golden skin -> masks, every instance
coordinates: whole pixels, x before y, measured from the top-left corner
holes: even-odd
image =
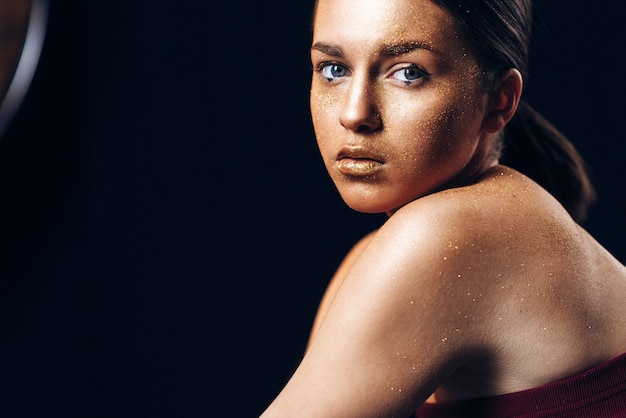
[[[489,159],[487,135],[492,132],[483,129],[482,120],[488,104],[488,97],[481,83],[479,66],[458,39],[454,21],[441,9],[434,7],[408,7],[410,2],[389,4],[381,0],[353,4],[345,2],[322,2],[318,5],[311,56],[314,70],[311,91],[311,110],[319,147],[327,169],[346,203],[355,210],[366,212],[391,212],[406,203],[436,190],[448,187],[450,183],[467,183],[496,162]],[[381,164],[376,165],[365,162],[337,162],[338,156],[343,148],[357,150],[366,157],[372,154]],[[337,66],[347,75],[329,80],[327,75],[332,73],[332,66]],[[408,83],[403,74],[407,69],[423,75]]]
[[[319,0],[311,54],[314,68],[311,93],[311,111],[321,153],[330,175],[347,204],[358,211],[387,213],[390,217],[382,227],[361,240],[345,258],[333,278],[318,310],[306,355],[288,383],[261,417],[367,418],[411,416],[425,400],[440,402],[503,394],[536,387],[578,373],[626,351],[626,269],[579,226],[550,194],[521,174],[501,165],[490,153],[491,142],[512,117],[523,89],[519,71],[507,70],[494,90],[484,91],[477,76],[481,72],[448,15],[428,0]],[[414,65],[429,75],[407,84],[404,76],[414,76]]]

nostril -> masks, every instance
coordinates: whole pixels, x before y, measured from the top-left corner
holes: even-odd
[[[362,124],[355,130],[359,133],[367,133],[374,132],[378,130],[382,127],[382,123],[380,121],[378,114],[374,114],[368,122]]]

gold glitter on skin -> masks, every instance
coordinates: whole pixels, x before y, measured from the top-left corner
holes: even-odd
[[[296,416],[304,411],[311,416],[409,416],[435,391],[437,401],[458,400],[507,393],[532,388],[576,373],[626,351],[626,269],[608,254],[572,220],[562,206],[546,191],[516,171],[497,164],[489,146],[513,114],[522,90],[521,74],[515,70],[506,71],[498,85],[488,94],[482,89],[481,71],[447,13],[427,0],[320,0],[315,23],[312,56],[311,112],[321,154],[330,175],[348,206],[363,212],[385,212],[390,216],[384,225],[358,242],[340,265],[325,294],[316,317],[306,354],[290,381],[262,418]],[[412,84],[398,76],[411,64],[427,73]],[[374,160],[383,166],[362,176],[350,169],[340,170],[342,164],[364,167]]]
[[[449,41],[455,31],[453,21],[446,15],[445,24],[434,29],[430,23],[434,16],[429,12],[415,9],[411,18],[398,25],[389,25],[386,33],[373,35],[384,42],[371,43],[366,32],[359,35],[364,38],[345,39],[328,31],[317,21],[315,31],[332,35],[313,40],[312,61],[314,71],[311,92],[312,117],[323,159],[332,178],[347,204],[354,209],[365,212],[391,212],[406,203],[443,187],[449,177],[461,182],[490,162],[483,161],[486,154],[475,150],[489,145],[480,137],[479,126],[471,124],[485,105],[485,101],[477,101],[481,88],[480,71],[462,43]],[[364,177],[358,173],[369,173],[371,166],[361,162],[343,164],[353,168],[358,178],[343,175],[347,172],[336,168],[337,155],[342,146],[363,148],[387,157],[383,169]],[[409,87],[390,78],[391,74],[410,64],[419,66],[429,74]],[[400,22],[387,7],[364,13],[362,18],[374,20],[359,22],[362,27],[373,25],[380,28],[380,21]],[[348,78],[331,82],[321,76],[320,67],[325,62],[338,63],[349,72]],[[324,23],[331,27],[344,26],[346,21]],[[324,14],[327,7],[323,2],[318,12]],[[350,28],[343,28],[342,33],[357,33]],[[424,46],[412,48],[398,47],[412,44]],[[383,50],[394,51],[388,55],[379,55]],[[367,7],[379,7],[374,3]]]

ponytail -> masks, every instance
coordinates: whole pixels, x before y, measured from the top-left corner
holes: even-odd
[[[538,183],[554,196],[578,223],[585,219],[589,207],[595,200],[595,192],[585,168],[585,163],[571,142],[549,122],[528,104],[523,101],[519,105],[516,114],[506,127],[504,133],[504,145],[501,162],[523,173]]]

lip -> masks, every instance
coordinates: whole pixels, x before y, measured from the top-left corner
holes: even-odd
[[[361,148],[352,148],[346,147],[341,149],[337,156],[336,165],[338,171],[345,175],[358,177],[371,176],[380,170],[381,170],[385,163],[381,156],[368,150]]]

